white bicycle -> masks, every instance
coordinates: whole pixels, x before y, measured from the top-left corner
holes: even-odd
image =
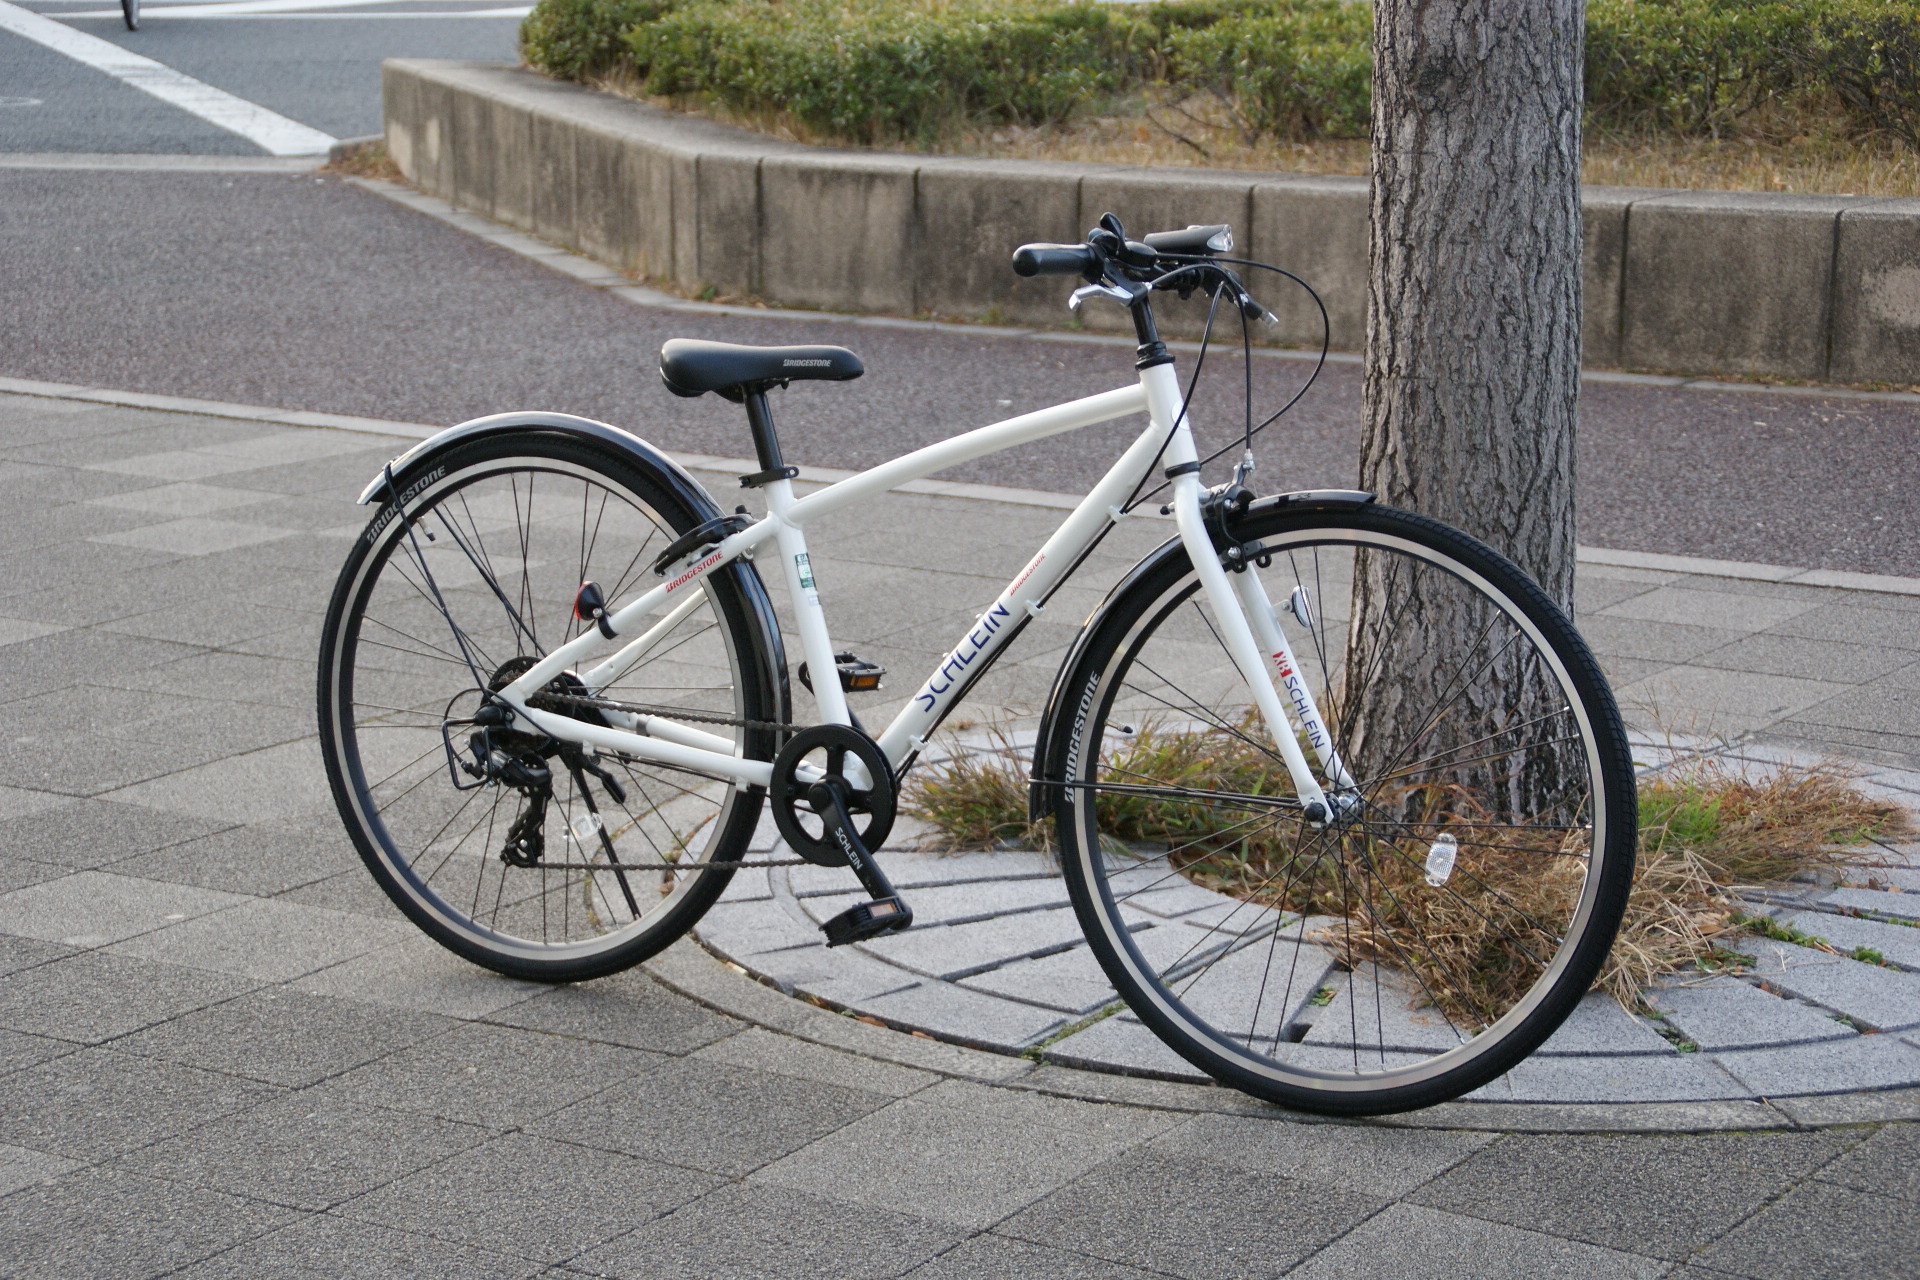
[[[1349,1115],[1405,1110],[1459,1095],[1508,1070],[1559,1025],[1595,978],[1625,907],[1636,837],[1635,786],[1620,716],[1597,664],[1560,609],[1509,560],[1459,531],[1346,490],[1252,496],[1239,481],[1205,488],[1182,385],[1154,324],[1152,294],[1173,288],[1255,314],[1223,226],[1129,238],[1111,215],[1080,244],[1020,248],[1016,271],[1081,277],[1075,300],[1108,296],[1129,306],[1139,337],[1136,384],[971,430],[800,497],[779,448],[768,393],[794,380],[860,377],[855,354],[829,345],[756,348],[675,339],[660,354],[667,388],[686,397],[715,392],[744,405],[768,515],[731,514],[666,455],[620,428],[557,413],[507,413],[454,427],[396,457],[360,497],[377,510],[344,565],[323,630],[318,702],[326,765],[344,823],[382,888],[425,932],[468,960],[523,979],[574,982],[628,968],[687,932],[741,866],[765,805],[795,859],[849,868],[871,898],[826,925],[828,946],[860,942],[909,926],[913,913],[878,865],[904,777],[943,720],[1128,508],[1163,491],[1179,532],[1133,568],[1086,623],[1060,669],[1033,761],[1032,812],[1053,819],[1064,876],[1089,945],[1131,1012],[1198,1068],[1255,1095],[1298,1108]],[[878,670],[834,645],[808,557],[807,526],[907,481],[989,453],[1144,411],[1141,433],[876,736],[850,712],[846,694],[877,688]],[[790,596],[813,714],[796,715],[786,646],[759,571],[769,560]]]

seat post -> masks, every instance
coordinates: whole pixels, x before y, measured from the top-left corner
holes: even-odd
[[[784,465],[763,383],[743,388],[743,398],[750,428],[762,473],[781,471]]]

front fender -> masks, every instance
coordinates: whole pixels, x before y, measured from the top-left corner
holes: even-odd
[[[1029,799],[1029,818],[1036,823],[1053,811],[1053,795],[1048,783],[1061,781],[1052,757],[1057,718],[1063,713],[1069,675],[1078,667],[1081,655],[1110,608],[1129,591],[1138,580],[1158,569],[1169,557],[1185,554],[1177,534],[1146,555],[1113,587],[1076,636],[1058,670],[1041,721],[1033,753]],[[1248,518],[1277,511],[1351,510],[1375,502],[1373,493],[1355,490],[1323,489],[1271,495],[1252,501],[1243,513],[1228,517],[1225,530],[1231,535]],[[1215,543],[1224,551],[1225,542],[1216,528]]]

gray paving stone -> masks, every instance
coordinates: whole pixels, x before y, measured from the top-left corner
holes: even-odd
[[[720,902],[708,911],[698,928],[701,938],[723,953],[738,958],[752,957],[762,953],[819,945],[823,939],[817,927],[795,917],[777,901],[770,898]]]
[[[894,1097],[905,1097],[936,1084],[942,1078],[932,1073],[864,1057],[754,1027],[703,1048],[692,1055],[693,1059],[844,1086]]]
[[[0,1074],[14,1071],[76,1051],[80,1047],[73,1042],[0,1029]]]
[[[1852,1038],[1858,1033],[1816,1009],[1766,991],[1737,979],[1723,977],[1656,987],[1646,996],[1652,1006],[1666,1014],[1671,1025],[1706,1051]]]
[[[734,1186],[717,1191],[669,1216],[650,1223],[575,1261],[574,1266],[589,1273],[637,1280],[698,1275],[704,1280],[877,1280],[897,1276],[958,1243],[961,1232],[878,1206],[848,1207],[811,1195],[774,1187]]]
[[[1811,1181],[1791,1191],[1702,1252],[1699,1260],[1707,1266],[1766,1280],[1907,1280],[1912,1276],[1914,1259],[1920,1255],[1920,1224],[1902,1201]]]
[[[302,977],[293,984],[298,990],[466,1019],[495,1016],[545,990],[541,985],[513,980],[470,964],[417,933],[405,940]]]
[[[1119,998],[1090,949],[1082,946],[1034,959],[1018,961],[960,980],[961,986],[1061,1011],[1077,1018],[1090,1014]]]
[[[1603,1102],[1614,1103],[1715,1100],[1748,1096],[1748,1089],[1702,1055],[1675,1053],[1662,1057],[1650,1055],[1613,1057],[1535,1057],[1523,1061],[1505,1075],[1466,1096],[1470,1099],[1497,1102]]]
[[[857,1089],[688,1059],[672,1062],[527,1125],[528,1131],[554,1139],[636,1155],[737,1178],[875,1111],[892,1099]]]
[[[23,888],[67,875],[70,869],[52,864],[39,862],[23,857],[0,857],[0,894]]]
[[[1899,893],[1847,887],[1837,889],[1824,896],[1823,901],[1826,905],[1895,919],[1920,921],[1920,893]]]
[[[198,766],[110,793],[111,800],[207,820],[233,820],[237,815],[254,822],[296,819],[305,816],[333,818],[333,809],[315,739],[305,739]],[[206,677],[214,693],[231,689],[239,677],[216,667]],[[233,796],[246,795],[250,800],[244,816],[235,814]],[[311,690],[301,689],[300,695],[310,699]],[[295,694],[290,688],[285,695],[291,700]],[[184,693],[194,692],[190,682]]]
[[[491,1019],[507,1025],[672,1054],[686,1053],[742,1030],[741,1022],[706,1010],[668,991],[643,973],[629,972],[593,982],[549,990],[499,1011]]]
[[[665,1060],[659,1055],[619,1046],[488,1024],[463,1024],[347,1073],[337,1087],[381,1106],[501,1129],[520,1126],[660,1065]]]
[[[1715,1135],[1681,1138],[1658,1136],[1506,1136],[1410,1197],[1417,1204],[1637,1253],[1682,1260],[1853,1144],[1851,1137],[1830,1133],[1785,1133],[1762,1135]]]
[[[1041,880],[974,880],[962,884],[914,889],[909,900],[915,912],[915,929],[1045,908],[1066,908],[1069,903],[1063,880],[1056,878]],[[841,895],[810,896],[799,900],[811,917],[821,922],[867,896],[856,889]]]
[[[1461,1132],[1392,1130],[1351,1124],[1302,1124],[1238,1116],[1200,1115],[1153,1141],[1152,1149],[1177,1158],[1222,1164],[1254,1172],[1282,1175],[1303,1182],[1337,1187],[1382,1199],[1399,1198],[1428,1182],[1494,1141],[1493,1135]]]
[[[8,1241],[7,1262],[13,1275],[82,1280],[126,1280],[161,1275],[229,1249],[291,1220],[291,1211],[254,1200],[143,1178],[118,1170],[82,1170],[47,1186],[32,1187],[0,1200],[0,1238]]]
[[[1873,1133],[1866,1140],[1820,1170],[1816,1178],[1862,1192],[1920,1203],[1920,1127],[1909,1125],[1888,1125]]]
[[[950,1082],[894,1104],[852,1127],[819,1140],[754,1175],[753,1183],[805,1189],[856,1205],[888,1203],[913,1206],[916,1213],[961,1227],[983,1228],[1069,1182],[1101,1162],[1166,1130],[1176,1119],[1168,1115]]]
[[[95,1044],[243,994],[260,985],[249,980],[130,958],[85,952],[11,975],[0,989],[0,1027]]]
[[[404,918],[363,866],[277,894],[286,901],[367,916],[378,919],[398,920]]]
[[[1839,1092],[1920,1084],[1920,1049],[1893,1035],[1868,1035],[1824,1042],[1754,1050],[1721,1052],[1713,1055],[1719,1065],[1759,1096]]]
[[[1650,1054],[1664,1056],[1673,1053],[1673,1046],[1644,1020],[1625,1011],[1616,999],[1594,991],[1585,996],[1569,1017],[1535,1053],[1548,1056],[1635,1055]]]
[[[321,1210],[425,1166],[477,1147],[492,1135],[477,1127],[378,1108],[327,1085],[287,1094],[271,1102],[214,1121],[125,1157],[124,1165],[145,1175],[252,1197],[297,1208]]]
[[[81,946],[99,946],[250,901],[240,895],[94,871],[84,871],[0,896],[0,932]]]
[[[1383,1201],[1342,1189],[1309,1185],[1289,1178],[1141,1152],[1117,1158],[1009,1219],[997,1229],[1000,1233],[1196,1280],[1241,1280],[1280,1275],[1382,1207]]]
[[[73,800],[61,808],[0,821],[0,848],[36,862],[50,862],[77,870],[97,867],[181,841],[188,841],[229,825],[231,821],[210,821],[154,812],[133,804],[112,804],[103,800]]]
[[[383,920],[273,899],[252,899],[215,916],[203,916],[135,937],[109,948],[111,952],[267,981],[288,982],[370,952],[417,938],[417,930],[399,920]]]
[[[395,1010],[340,999],[313,996],[283,987],[267,987],[220,1004],[165,1021],[117,1041],[114,1047],[121,1051],[293,1087],[308,1085],[447,1032],[461,1024],[430,1014]]]
[[[81,949],[58,943],[0,934],[0,974],[7,974],[36,967],[69,956],[79,954]]]
[[[1644,1280],[1664,1275],[1667,1264],[1654,1259],[1559,1239],[1552,1236],[1411,1205],[1393,1205],[1288,1274],[1308,1280]]]
[[[720,1178],[614,1153],[520,1134],[508,1134],[354,1199],[339,1210],[343,1215],[498,1252],[552,1262],[566,1261],[724,1184]]]
[[[923,977],[848,948],[828,950],[823,941],[800,947],[761,953],[747,958],[754,973],[788,990],[818,997],[835,1006],[858,1007],[872,997],[922,983]],[[723,948],[715,948],[720,954],[731,955]]]
[[[324,1215],[313,1215],[176,1273],[184,1280],[333,1280],[350,1275],[356,1280],[412,1280],[416,1277],[434,1277],[449,1280],[521,1280],[546,1271],[545,1264],[436,1240],[423,1235]]]
[[[78,1159],[95,1160],[127,1151],[272,1099],[281,1091],[263,1084],[174,1064],[156,1062],[104,1049],[91,1049],[67,1055],[0,1077],[0,1139]]]
[[[1071,910],[1058,909],[1004,916],[963,925],[920,927],[860,945],[869,954],[928,976],[955,979],[1023,957],[1077,943],[1083,934]]]
[[[1025,1048],[1065,1025],[1065,1018],[1053,1011],[1015,1003],[930,978],[915,986],[859,1001],[854,1007],[890,1023],[922,1029],[963,1043],[990,1048]]]
[[[0,1143],[0,1198],[22,1188],[55,1181],[62,1175],[82,1166],[82,1162],[28,1148]]]
[[[1889,1030],[1920,1026],[1920,975],[1888,969],[1771,939],[1755,938],[1740,941],[1739,950],[1755,958],[1754,978],[1845,1015],[1866,1027]]]
[[[236,827],[198,840],[191,840],[116,863],[117,873],[268,897],[350,871],[372,881],[342,831],[314,829],[294,830],[265,826]]]
[[[1182,1080],[1207,1080],[1205,1075],[1174,1052],[1150,1029],[1127,1013],[1110,1016],[1047,1046],[1043,1053],[1047,1061],[1094,1070],[1112,1070]]]
[[[1030,1242],[993,1235],[983,1235],[968,1239],[908,1274],[909,1280],[1028,1280],[1039,1275],[1054,1280],[1144,1280],[1156,1274],[1078,1253],[1035,1245]]]

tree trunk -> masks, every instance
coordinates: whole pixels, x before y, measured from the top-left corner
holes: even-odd
[[[1580,360],[1581,227],[1579,198],[1584,0],[1375,0],[1372,136],[1371,258],[1361,483],[1386,503],[1431,515],[1480,538],[1520,563],[1564,609],[1571,609],[1575,558],[1574,451]],[[1462,655],[1487,625],[1486,613],[1458,600],[1395,598],[1378,556],[1358,563],[1345,705],[1354,752],[1391,759],[1413,725],[1424,723],[1456,675],[1442,655]],[[1539,672],[1495,671],[1427,747],[1469,742],[1541,712]],[[1506,761],[1505,777],[1460,779],[1461,784],[1534,794],[1553,789],[1564,761]]]
[[[1361,483],[1388,503],[1416,510],[1463,528],[1517,560],[1561,605],[1571,607],[1574,560],[1574,450],[1580,362],[1581,224],[1579,197],[1583,0],[1376,0],[1372,143],[1371,258]]]

